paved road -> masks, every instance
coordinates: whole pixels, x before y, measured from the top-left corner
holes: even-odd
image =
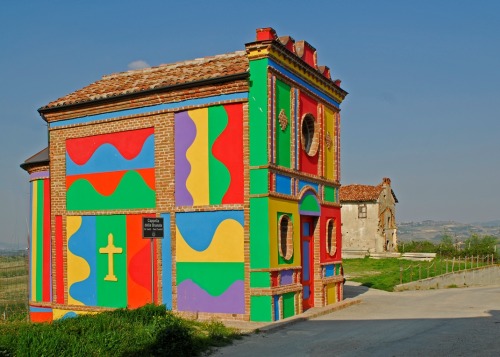
[[[251,335],[215,352],[215,356],[355,356],[500,356],[500,287],[489,287],[415,291],[392,293],[357,286],[348,282],[344,289],[346,298],[361,298],[363,302],[312,320],[296,323],[270,332]]]

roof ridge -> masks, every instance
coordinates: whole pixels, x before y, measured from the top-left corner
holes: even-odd
[[[170,63],[166,63],[155,66],[145,67],[147,68],[136,69],[108,74],[102,76],[101,80],[105,80],[115,78],[120,78],[124,77],[128,75],[135,75],[139,73],[155,72],[167,68],[173,68],[181,66],[191,65],[197,63],[208,62],[211,60],[215,60],[223,58],[228,58],[246,55],[246,51],[241,50],[228,53],[202,57],[188,60],[183,60]]]

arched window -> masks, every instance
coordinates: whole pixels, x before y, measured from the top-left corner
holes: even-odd
[[[316,123],[314,117],[308,113],[303,117],[301,127],[301,138],[302,148],[308,156],[315,156],[318,151],[319,145],[319,131],[316,127]]]
[[[327,252],[330,256],[334,256],[336,252],[337,248],[336,246],[335,227],[335,220],[330,218],[327,222],[327,226],[326,227],[327,231],[326,238],[326,246]]]
[[[286,260],[292,259],[293,253],[293,224],[291,219],[288,215],[284,214],[280,217],[278,226],[279,246],[279,254]]]

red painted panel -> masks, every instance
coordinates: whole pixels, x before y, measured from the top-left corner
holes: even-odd
[[[97,148],[104,144],[111,144],[118,150],[125,159],[130,160],[137,156],[141,151],[144,143],[149,136],[154,133],[154,128],[147,128],[145,129],[135,130],[80,138],[70,139],[66,141],[66,146],[68,154],[75,163],[79,165],[85,164],[93,154]]]
[[[127,278],[128,308],[136,308],[152,302],[151,285],[152,280],[151,269],[151,239],[142,239],[142,215],[129,215],[126,217],[127,221],[127,265],[128,273]],[[144,217],[155,217],[155,215],[144,215]]]
[[[50,180],[46,179],[48,180],[44,180],[44,197],[43,220],[43,259],[42,282],[42,302],[51,302],[51,231],[50,188]]]
[[[341,260],[341,227],[340,212],[340,208],[333,207],[327,206],[321,206],[320,229],[320,261],[321,263],[337,261]],[[336,253],[332,257],[327,251],[327,224],[329,219],[335,219],[335,232],[336,248]]]
[[[55,218],[55,246],[56,254],[55,252],[56,266],[56,282],[56,294],[57,296],[56,303],[61,304],[65,304],[64,297],[64,291],[65,287],[64,284],[63,245],[63,237],[62,216],[58,215]]]
[[[53,320],[53,316],[52,312],[30,312],[30,321],[32,322],[39,323],[46,322],[50,322]]]
[[[299,160],[300,158],[299,165],[300,171],[308,173],[315,175],[318,175],[318,166],[319,152],[322,150],[321,145],[318,151],[315,156],[311,157],[306,154],[299,145]],[[302,119],[304,115],[308,113],[312,114],[318,123],[319,118],[317,118],[318,114],[318,103],[313,99],[307,95],[301,92],[299,96],[300,114],[300,118]],[[303,122],[300,120],[299,124],[299,125]],[[302,130],[299,126],[298,130]],[[300,137],[300,131],[299,133],[299,139]]]
[[[243,105],[239,103],[237,104],[230,104],[224,106],[228,116],[228,123],[225,129],[216,140],[213,145],[212,150],[213,155],[224,164],[229,171],[231,179],[230,184],[227,191],[222,199],[222,204],[243,203],[243,192],[244,194],[243,179],[244,172],[243,165]]]
[[[271,282],[273,287],[275,287],[279,286],[278,272],[271,272]]]

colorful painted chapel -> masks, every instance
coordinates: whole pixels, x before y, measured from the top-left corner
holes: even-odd
[[[343,273],[341,256],[340,177],[340,105],[347,94],[340,86],[340,80],[332,80],[328,66],[317,66],[315,48],[305,41],[296,41],[289,36],[279,37],[271,27],[256,30],[256,41],[246,44],[243,51],[108,75],[81,89],[49,103],[38,110],[48,126],[48,147],[25,161],[21,167],[29,173],[31,193],[30,274],[29,304],[31,321],[46,321],[118,308],[136,308],[150,303],[163,304],[174,311],[195,317],[263,321],[274,321],[300,314],[307,309],[335,303],[343,299]],[[144,237],[144,218],[163,218],[163,235],[152,238]]]

